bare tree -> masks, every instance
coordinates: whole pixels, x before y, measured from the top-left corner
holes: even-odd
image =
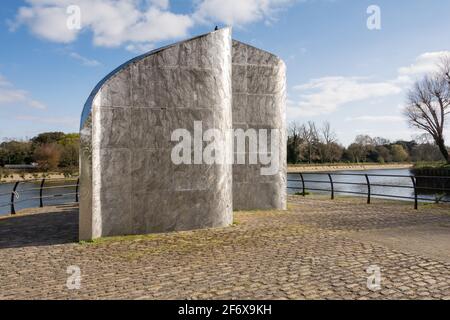
[[[329,122],[324,122],[320,130],[320,141],[318,149],[320,156],[322,162],[332,162],[337,161],[336,158],[342,156],[342,151],[341,153],[340,147],[337,143],[337,134],[333,131]]]
[[[311,121],[309,121],[306,125],[302,125],[301,128],[300,134],[301,138],[306,145],[307,146],[308,158],[308,163],[312,163],[315,158],[316,148],[318,144],[319,140],[318,132],[315,123]]]
[[[302,145],[301,134],[302,126],[300,125],[296,122],[291,122],[288,127],[288,145],[287,150],[288,162],[293,163],[298,163],[301,157],[301,143]]]
[[[322,143],[329,144],[333,143],[337,141],[337,137],[335,132],[331,129],[331,126],[329,122],[324,122],[323,127],[322,125],[321,132],[323,141],[324,142]]]
[[[444,71],[435,75],[427,76],[422,80],[416,83],[409,93],[407,100],[407,105],[404,111],[405,116],[408,118],[410,125],[419,129],[423,130],[431,135],[447,163],[450,163],[449,153],[445,145],[444,132],[444,126],[446,117],[450,112],[450,84]]]
[[[440,72],[450,86],[450,55],[448,54],[441,59],[441,62],[439,66],[440,68]]]

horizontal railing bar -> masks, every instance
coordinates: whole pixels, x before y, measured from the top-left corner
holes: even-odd
[[[381,187],[402,188],[410,189],[414,189],[414,187],[413,186],[399,185],[389,185],[381,184],[371,183],[371,186]],[[334,184],[346,185],[367,186],[367,183],[344,182],[337,181],[333,181]],[[305,180],[305,182],[322,183],[329,183],[329,181],[319,181]],[[435,190],[441,190],[450,191],[450,189],[440,188],[435,188]],[[286,180],[289,182],[301,182],[301,180]],[[424,187],[418,187],[418,189],[427,189]]]
[[[371,183],[371,186],[378,187],[400,188],[409,189],[414,189],[414,186],[398,185],[389,185],[383,184]],[[450,189],[448,188],[430,187],[420,186],[415,187],[419,190],[427,190],[446,191],[450,191]],[[343,182],[337,181],[333,181],[334,184],[349,185],[367,186],[367,183],[365,183]],[[320,183],[329,183],[329,181],[307,180],[303,181],[305,182]],[[289,179],[286,181],[291,182],[301,182],[301,180],[289,180]]]
[[[344,182],[334,181],[334,184],[338,184],[351,185],[356,185],[365,186],[368,184],[364,183],[347,182]],[[291,180],[289,179],[286,181],[291,182],[302,182],[301,180]],[[311,182],[311,180],[305,180],[304,182]],[[331,183],[328,181],[320,181],[322,182]]]
[[[1,180],[0,185],[9,184],[13,184],[17,182],[24,183],[35,182],[39,182],[43,180],[45,178],[38,178],[34,179],[18,180],[6,181],[2,181]],[[74,178],[58,178],[46,179],[46,183],[49,182],[66,181],[77,181],[78,177]]]
[[[60,186],[55,186],[39,188],[32,188],[28,189],[18,190],[19,193],[22,192],[32,191],[41,190],[41,189],[44,190],[54,189],[63,188],[77,187],[77,185],[58,185]]]
[[[305,184],[306,182],[315,183],[323,183],[330,184],[330,181],[329,180],[327,181],[309,180],[304,180]]]
[[[367,184],[368,183],[352,182],[347,182],[333,181],[335,185],[336,184],[347,185],[351,185],[366,186]]]
[[[75,195],[78,193],[66,193],[64,194],[57,194],[53,195],[43,196],[42,199],[45,199],[57,197],[61,197],[69,195]],[[28,200],[31,200],[40,199],[40,197],[31,197],[33,198],[28,198]]]
[[[379,187],[384,187],[401,188],[414,189],[414,187],[413,186],[397,185],[390,185],[380,184],[372,183],[369,185]]]
[[[390,177],[405,178],[409,178],[413,177],[418,178],[431,178],[446,179],[450,179],[450,176],[424,176],[404,175],[397,175],[377,174],[366,174],[370,177]],[[330,174],[334,176],[359,176],[364,177],[367,175],[365,174],[351,173],[338,173],[330,172],[332,173],[320,172],[302,172],[302,174],[307,175],[326,175]],[[297,173],[288,173],[291,174],[299,174]]]
[[[364,192],[349,191],[335,190],[335,193],[344,193],[355,194],[362,195],[366,196],[367,194],[367,192],[363,193]]]
[[[388,197],[392,198],[409,199],[413,200],[416,198],[412,197],[400,196],[384,194],[380,194],[372,193],[373,196]]]
[[[448,188],[431,187],[427,187],[417,186],[417,189],[420,190],[428,190],[445,191],[450,191],[450,189]]]
[[[379,197],[386,197],[396,199],[404,199],[413,200],[416,198],[412,197],[400,196],[394,195],[382,194],[372,193],[372,196]],[[345,191],[343,190],[334,190],[335,193],[346,194],[368,195],[367,194],[366,192]],[[329,189],[307,188],[307,190],[317,191],[330,192],[332,191]],[[419,197],[416,199],[423,201],[430,202],[434,202],[435,200],[436,199]],[[300,187],[288,187],[288,189],[301,190],[303,189]],[[450,200],[448,200],[442,199],[444,200],[439,200],[440,202],[445,203],[450,203]]]
[[[330,190],[326,189],[310,188],[305,188],[305,191],[310,191],[308,190],[317,191],[331,192]],[[300,187],[286,187],[289,189],[298,190],[302,190],[302,188]]]
[[[331,192],[331,190],[327,189],[311,188],[305,188],[307,192],[308,191],[310,190],[314,191],[318,191]]]

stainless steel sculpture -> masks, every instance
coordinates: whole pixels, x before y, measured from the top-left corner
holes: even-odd
[[[195,121],[202,121],[203,129],[214,128],[224,135],[238,125],[245,124],[282,129],[284,138],[285,122],[284,117],[285,71],[283,62],[272,55],[257,49],[231,40],[231,29],[226,28],[141,55],[117,68],[97,85],[84,106],[81,123],[80,180],[80,240],[87,240],[105,236],[138,234],[227,226],[232,223],[233,195],[235,189],[235,208],[286,208],[285,140],[281,140],[280,149],[281,165],[276,175],[261,177],[252,177],[256,167],[240,168],[230,163],[214,164],[174,164],[171,160],[171,151],[175,144],[171,139],[171,133],[180,127],[191,131]],[[249,109],[265,113],[261,118],[248,117],[233,121],[233,114],[248,113]],[[222,145],[221,152],[233,159],[232,141]]]
[[[279,134],[278,141],[279,167],[276,173],[272,175],[260,175],[261,164],[233,164],[233,206],[235,210],[271,209],[270,208],[286,210],[286,172],[287,168],[285,99],[286,99],[286,69],[283,61],[274,55],[243,43],[233,40],[232,79],[233,103],[232,107],[233,119],[233,128],[256,129],[276,130]]]

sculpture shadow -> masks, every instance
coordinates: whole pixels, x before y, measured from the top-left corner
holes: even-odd
[[[47,213],[41,213],[29,215],[17,216],[12,216],[5,219],[0,219],[0,249],[11,248],[16,248],[34,246],[43,246],[73,243],[78,242],[78,208],[71,206],[62,205],[54,207],[58,210]]]

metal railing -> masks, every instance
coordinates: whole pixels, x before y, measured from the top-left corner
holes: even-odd
[[[419,201],[429,202],[433,202],[433,199],[423,197],[418,193],[442,193],[450,195],[450,188],[444,187],[429,187],[417,184],[418,178],[422,181],[429,179],[438,179],[450,182],[450,177],[444,176],[423,176],[401,175],[368,174],[350,173],[323,173],[312,172],[308,173],[289,173],[290,177],[298,175],[299,179],[287,179],[288,182],[301,183],[301,186],[288,186],[288,189],[295,190],[301,190],[301,195],[306,196],[307,190],[325,192],[330,193],[332,201],[336,194],[346,194],[363,195],[367,197],[367,203],[370,204],[372,197],[380,197],[414,201],[414,207],[417,211]],[[389,194],[373,193],[373,187],[396,188],[412,190],[413,196],[406,196]],[[410,185],[375,183],[371,181],[370,177],[385,178],[405,178],[411,181]],[[339,190],[335,188],[340,185],[361,186],[366,188],[365,192],[350,190]],[[338,181],[334,178],[339,176],[358,177],[364,178],[365,182]],[[326,176],[328,180],[318,180],[304,179],[307,175]],[[306,183],[320,184],[318,187],[308,187]],[[450,200],[441,199],[440,202],[446,203],[450,203]],[[328,185],[330,189],[320,187],[322,184]]]
[[[10,202],[0,203],[0,208],[10,207],[10,214],[12,215],[16,214],[16,205],[28,201],[39,200],[39,207],[44,207],[44,202],[52,199],[71,196],[77,204],[79,201],[79,179],[62,178],[60,179],[48,179],[45,178],[41,179],[35,179],[3,183],[0,185],[11,184],[13,189],[9,192],[0,193],[0,196],[10,196]],[[74,192],[59,193],[51,194],[45,191],[56,190],[62,190],[69,189],[75,189]],[[33,183],[39,185],[39,187],[32,188],[34,187],[19,190],[18,187],[21,185],[28,184]],[[22,197],[28,193],[37,193],[39,190],[39,196]],[[66,184],[67,182],[72,183],[74,184]],[[51,185],[46,185],[46,183]]]

